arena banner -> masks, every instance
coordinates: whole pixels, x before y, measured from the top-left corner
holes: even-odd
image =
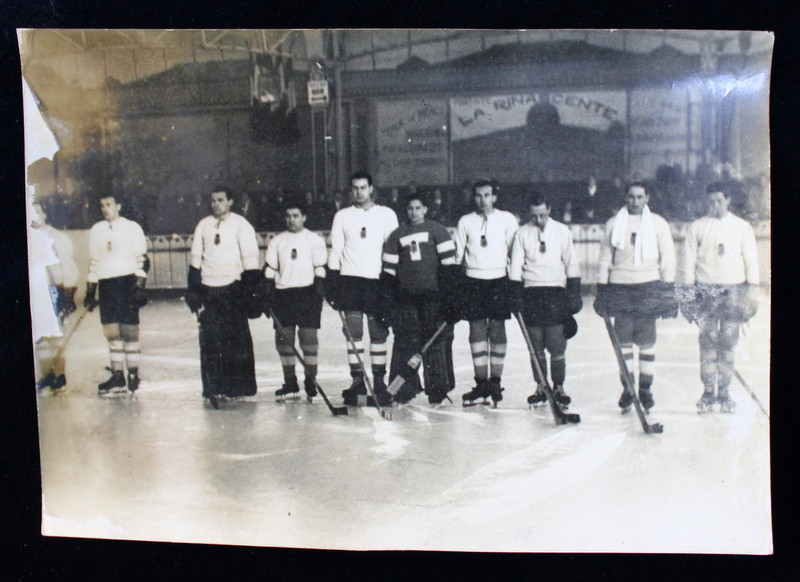
[[[622,91],[539,92],[532,92],[485,96],[459,97],[451,99],[450,104],[451,137],[454,142],[496,132],[525,126],[528,120],[528,114],[532,107],[549,103],[557,109],[561,125],[604,131],[614,122],[625,124],[627,120],[626,93]]]
[[[419,184],[440,184],[448,181],[448,168],[447,105],[446,100],[419,99],[377,101],[375,105],[377,159],[375,178],[379,185],[401,185],[413,181]]]

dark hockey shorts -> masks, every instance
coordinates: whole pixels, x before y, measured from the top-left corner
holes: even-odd
[[[276,289],[273,295],[272,309],[281,325],[286,326],[294,325],[305,328],[320,329],[320,316],[322,305],[322,298],[315,293],[313,285],[307,287]],[[273,322],[275,328],[277,329],[277,323]]]
[[[118,323],[132,325],[139,325],[139,306],[131,301],[135,290],[136,278],[134,274],[124,276],[98,280],[100,317],[102,324]]]
[[[525,287],[523,293],[523,318],[527,326],[542,327],[564,324],[566,309],[566,290],[562,287]]]
[[[358,311],[370,315],[378,315],[381,308],[381,303],[379,291],[379,280],[348,276],[340,276],[339,281],[339,291],[338,295],[340,304],[339,308],[343,311]]]
[[[699,317],[712,318],[737,322],[746,322],[750,316],[747,309],[748,303],[748,284],[720,285],[697,283],[695,289],[698,306]]]
[[[508,281],[506,277],[487,280],[464,277],[462,291],[463,303],[462,317],[468,321],[484,319],[504,320],[510,318],[510,312],[508,302]]]
[[[609,284],[607,288],[607,311],[610,316],[625,315],[633,317],[658,319],[664,317],[675,317],[675,300],[672,292],[666,293],[662,290],[658,281],[652,281],[638,284]]]

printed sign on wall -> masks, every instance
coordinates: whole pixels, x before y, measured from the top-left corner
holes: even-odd
[[[376,136],[377,154],[377,167],[375,178],[379,185],[403,185],[412,181],[418,184],[442,184],[448,181],[448,153],[447,102],[443,100],[420,99],[377,101],[376,107],[377,132]]]
[[[484,135],[508,129],[522,127],[527,124],[529,111],[536,105],[548,103],[557,108],[560,125],[606,131],[613,122],[626,123],[626,95],[624,91],[594,91],[590,92],[533,92],[504,95],[455,98],[450,101],[451,113],[452,140],[456,141]]]

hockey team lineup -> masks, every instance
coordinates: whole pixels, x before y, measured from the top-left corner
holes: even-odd
[[[526,400],[531,408],[549,407],[556,425],[580,423],[567,390],[567,342],[580,332],[574,316],[586,308],[581,292],[581,275],[569,229],[550,217],[550,201],[533,190],[526,201],[530,215],[522,220],[497,207],[496,186],[484,179],[473,184],[475,211],[461,218],[454,238],[440,223],[426,219],[427,196],[415,193],[406,198],[406,218],[376,203],[371,175],[358,171],[351,176],[352,204],[337,211],[330,231],[330,251],[322,237],[303,227],[308,210],[302,202],[291,200],[284,205],[286,229],[270,240],[262,266],[253,226],[233,211],[234,197],[222,187],[210,194],[211,213],[195,229],[185,302],[197,321],[203,398],[215,409],[257,392],[255,351],[248,320],[270,318],[284,384],[274,392],[277,402],[297,400],[302,395],[296,368],[303,374],[302,388],[309,403],[320,396],[333,416],[346,416],[350,407],[372,406],[388,421],[393,409],[426,399],[431,407],[490,405],[496,409],[504,398],[503,375],[508,344],[506,326],[519,324],[535,387]],[[691,224],[682,256],[676,256],[668,223],[648,209],[645,184],[629,183],[624,206],[607,222],[600,253],[597,292],[592,307],[604,323],[615,358],[621,389],[618,406],[624,414],[634,409],[646,434],[662,433],[663,424],[647,420],[654,403],[657,322],[681,317],[698,328],[701,395],[696,404],[698,413],[735,412],[736,402],[730,395],[731,382],[741,384],[764,415],[768,412],[736,367],[735,357],[740,331],[758,311],[759,277],[755,237],[748,223],[729,212],[730,194],[722,182],[707,187],[708,214]],[[66,347],[84,317],[98,307],[108,348],[110,377],[97,385],[97,394],[136,393],[140,386],[139,309],[144,306],[148,262],[142,228],[121,216],[122,205],[111,196],[100,199],[104,219],[90,230],[89,269],[83,310],[74,317],[66,337],[54,345],[53,365],[37,384],[58,394],[67,385],[63,360]],[[337,311],[352,384],[338,395],[318,381],[322,304]],[[457,397],[453,357],[454,325],[466,320],[475,386]],[[74,290],[63,284],[54,303],[63,318],[74,310]],[[675,280],[681,262],[682,278]]]

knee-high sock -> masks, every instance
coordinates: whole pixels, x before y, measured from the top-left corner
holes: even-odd
[[[347,347],[348,359],[351,375],[360,375],[362,371],[359,362],[359,356],[363,362],[364,353],[363,336],[363,319],[362,312],[346,312],[345,319],[347,327],[353,340],[352,344],[347,340]]]
[[[501,378],[503,371],[506,352],[507,342],[505,327],[505,322],[502,320],[490,320],[488,333],[490,345],[489,351],[490,363],[490,376],[493,378]]]
[[[565,354],[551,354],[551,373],[553,384],[559,386],[564,384],[565,380],[566,367],[565,358]]]
[[[124,343],[122,339],[113,339],[109,340],[110,366],[113,371],[123,371],[123,363],[125,351]]]
[[[476,379],[484,380],[488,379],[489,367],[488,320],[478,320],[469,322],[470,327],[469,336],[470,348],[473,364]]]
[[[140,343],[137,341],[124,341],[125,362],[129,373],[137,374],[140,363]]]
[[[300,347],[303,353],[303,357],[306,365],[305,374],[306,378],[316,378],[318,367],[318,349],[319,347],[317,333],[316,329],[310,328],[300,328],[298,332],[300,343]]]
[[[621,344],[620,347],[626,366],[628,373],[632,380],[634,379],[634,359],[633,346],[632,342],[627,344]]]
[[[275,335],[275,343],[279,356],[282,367],[284,379],[290,380],[296,378],[295,369],[296,359],[292,348],[295,340],[295,330],[294,326],[285,326],[282,331],[276,330]]]
[[[717,381],[717,369],[718,365],[717,356],[717,349],[701,348],[700,353],[700,372],[701,380],[706,391],[714,391]]]
[[[640,374],[639,381],[640,388],[642,387],[649,388],[652,384],[654,376],[655,366],[655,346],[643,348],[640,347],[639,354],[639,370]]]

